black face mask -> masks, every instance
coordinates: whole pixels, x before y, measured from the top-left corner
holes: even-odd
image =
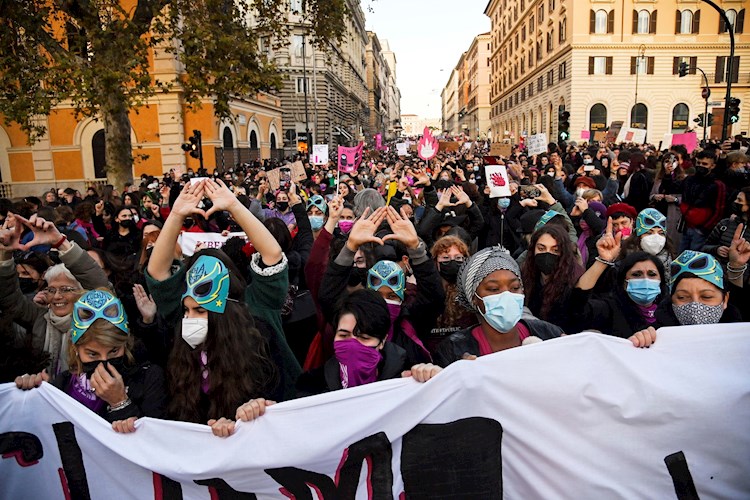
[[[366,281],[367,277],[368,269],[364,268],[353,267],[350,273],[348,281],[348,286],[353,287],[361,284],[364,285]]]
[[[283,202],[278,202],[277,201],[276,206],[279,211],[286,211],[289,207],[289,203],[287,202],[281,201]]]
[[[131,229],[135,227],[135,222],[131,219],[127,219],[119,222],[120,227],[128,229]]]
[[[461,263],[453,260],[447,262],[439,263],[439,273],[442,278],[447,282],[451,284],[455,284],[457,280],[457,277]]]
[[[708,175],[710,171],[707,167],[703,166],[697,166],[696,169],[696,175],[700,176],[704,176]]]
[[[737,202],[733,202],[732,205],[732,213],[733,213],[739,216],[744,216],[743,209],[744,205]],[[23,284],[22,286],[22,291],[23,289]]]
[[[191,218],[185,218],[182,226],[188,229],[194,226],[194,220]]]
[[[39,285],[38,281],[31,278],[18,278],[20,289],[23,294],[29,294],[34,292],[38,290],[38,285]]]
[[[534,256],[535,265],[543,274],[550,275],[556,268],[559,260],[559,256],[548,252],[539,253]]]
[[[109,365],[115,368],[116,371],[122,375],[124,371],[125,356],[118,356],[120,357],[113,358],[103,361],[82,362],[82,370],[85,375],[89,380],[93,374],[100,363],[104,363],[106,369],[108,365]]]

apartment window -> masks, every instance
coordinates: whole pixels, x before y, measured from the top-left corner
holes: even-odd
[[[640,11],[633,10],[633,28],[632,32],[635,34],[656,34],[657,11],[650,12],[644,9]]]
[[[537,61],[541,60],[542,58],[542,50],[541,41],[537,41],[536,46],[536,50],[537,58],[536,56]]]
[[[743,31],[744,25],[745,9],[741,9],[738,13],[735,9],[730,9],[725,11],[730,24],[734,29],[734,33],[742,33]],[[726,33],[728,30],[723,18],[720,18],[719,33]]]
[[[727,66],[729,58],[728,56],[716,56],[715,83],[726,83],[727,71]],[[738,79],[740,60],[740,56],[735,56],[732,62],[731,79],[732,83],[738,83]]]
[[[525,101],[526,97],[526,91],[525,87],[521,89],[521,100],[522,102]]]
[[[526,41],[526,27],[527,26],[523,25],[521,27],[521,41],[524,42]]]
[[[679,67],[682,62],[688,63],[689,67],[689,74],[694,75],[697,73],[696,66],[697,68],[697,57],[693,56],[694,57],[681,56],[683,57],[673,57],[673,75],[677,75],[679,72]]]
[[[528,84],[528,93],[529,97],[532,97],[534,94],[534,86],[533,82]]]
[[[590,10],[590,34],[610,34],[614,33],[614,10],[608,12],[604,10]]]
[[[533,55],[534,54],[533,47],[528,54],[528,67],[531,68],[533,67],[534,58]]]
[[[304,37],[301,35],[293,35],[292,46],[293,52],[295,57],[302,57],[303,53],[303,43]]]
[[[595,75],[611,75],[612,73],[613,58],[611,56],[607,57],[601,56],[595,57],[589,57],[589,69],[588,74]]]
[[[554,70],[549,70],[547,73],[547,86],[549,87],[553,85],[554,83]]]
[[[543,3],[539,5],[538,13],[539,17],[539,22],[540,26],[542,24],[544,20],[544,16],[545,8]]]
[[[631,75],[638,74],[653,74],[654,70],[654,57],[631,57],[631,66],[630,73]]]
[[[553,47],[554,34],[553,30],[551,30],[547,33],[546,42],[546,47],[547,53],[551,52],[553,50],[554,46]]]
[[[549,0],[549,12],[552,13],[555,9],[555,0]]]
[[[558,40],[559,44],[563,44],[564,43],[566,39],[566,34],[567,28],[566,26],[567,22],[566,18],[563,18],[559,23],[559,33]]]
[[[648,113],[648,109],[645,104],[641,103],[637,103],[631,110],[631,128],[643,129],[647,129]]]
[[[309,90],[309,78],[299,77],[297,77],[296,82],[296,92],[299,93],[304,93]]]
[[[543,78],[544,77],[540,76],[537,81],[537,91],[541,92],[542,91],[544,87]]]
[[[299,13],[303,12],[303,0],[290,0],[290,11],[295,12]]]
[[[563,63],[559,64],[558,73],[559,73],[558,78],[561,81],[566,79],[566,62],[561,62]]]
[[[681,11],[679,10],[676,11],[676,19],[675,34],[699,34],[700,10],[696,10],[695,14],[691,11],[686,9]]]
[[[534,15],[532,15],[530,16],[529,27],[529,35],[531,36],[532,33],[535,25],[535,20]]]

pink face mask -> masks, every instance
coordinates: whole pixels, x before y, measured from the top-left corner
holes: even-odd
[[[351,338],[344,340],[339,340],[334,342],[334,346],[335,356],[339,363],[340,367],[340,375],[343,388],[353,387],[370,383],[377,381],[377,368],[382,356],[376,348],[367,346],[363,344],[356,338]]]
[[[626,238],[630,236],[632,232],[632,229],[630,228],[621,228],[619,232],[622,234],[622,238]]]
[[[341,232],[345,234],[348,234],[351,230],[354,224],[354,221],[350,220],[341,220],[338,222],[338,226]]]

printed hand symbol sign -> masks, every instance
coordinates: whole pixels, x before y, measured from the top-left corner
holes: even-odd
[[[491,180],[494,186],[505,186],[506,182],[503,176],[499,173],[493,173],[491,176]]]

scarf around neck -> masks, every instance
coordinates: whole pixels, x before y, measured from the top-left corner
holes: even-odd
[[[69,368],[67,352],[70,341],[70,333],[72,315],[70,314],[61,317],[56,315],[49,310],[44,316],[46,323],[46,330],[44,344],[44,351],[50,353],[51,358],[49,367],[51,376],[55,376]]]

